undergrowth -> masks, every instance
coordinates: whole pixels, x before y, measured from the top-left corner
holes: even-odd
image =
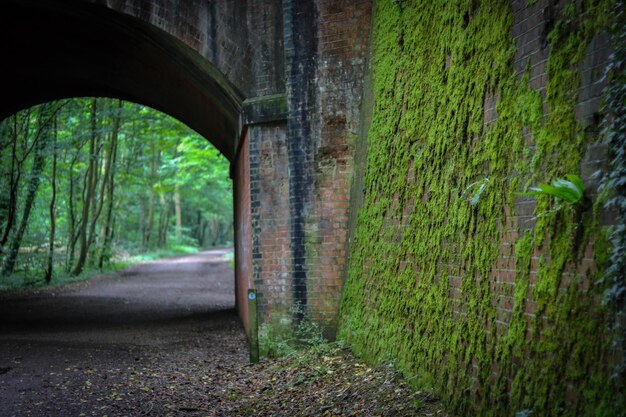
[[[286,313],[274,313],[267,322],[261,324],[259,328],[259,347],[261,356],[275,358],[290,356],[307,349],[325,349],[330,346],[328,341],[324,338],[322,326],[316,321],[310,318],[304,309],[300,304],[294,304]],[[298,322],[294,324],[293,317],[300,317]]]
[[[56,272],[53,276],[51,282],[47,284],[42,274],[35,274],[24,272],[17,272],[9,276],[2,277],[0,281],[0,292],[7,292],[45,288],[51,288],[88,280],[96,276],[104,275],[117,272],[141,261],[123,260],[125,261],[112,262],[108,264],[102,269],[90,267],[86,268],[78,275],[72,275],[66,272]]]
[[[172,244],[165,248],[161,248],[138,254],[130,257],[127,261],[134,263],[172,257],[176,256],[192,254],[199,252],[199,248],[195,246],[180,244]]]
[[[615,369],[614,377],[623,381],[626,376],[626,115],[626,14],[623,1],[617,1],[615,8],[615,22],[611,32],[614,40],[614,51],[612,63],[607,69],[608,86],[606,90],[606,116],[603,122],[603,134],[610,147],[611,157],[611,170],[604,179],[603,186],[608,197],[605,206],[615,212],[616,216],[615,222],[612,226],[610,238],[612,244],[610,265],[602,279],[608,285],[604,295],[604,301],[614,312],[608,323],[614,335],[614,345],[619,354]]]
[[[11,275],[0,277],[0,292],[4,292],[36,289],[50,287],[56,287],[73,283],[88,280],[96,276],[110,274],[127,268],[138,263],[189,254],[197,253],[200,250],[194,246],[173,244],[165,248],[151,251],[135,255],[119,255],[114,259],[104,265],[102,269],[91,266],[86,267],[80,274],[75,276],[67,272],[60,272],[56,270],[49,285],[45,281],[43,272],[31,269],[22,271],[18,271]]]

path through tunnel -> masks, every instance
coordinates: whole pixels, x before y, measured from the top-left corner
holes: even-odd
[[[143,262],[123,270],[116,274],[110,273],[94,277],[89,281],[76,282],[63,287],[51,287],[25,292],[1,294],[0,317],[4,341],[9,336],[15,339],[21,339],[20,333],[34,335],[30,332],[38,331],[37,338],[65,340],[109,340],[116,339],[116,343],[144,338],[148,342],[155,340],[149,336],[145,337],[144,333],[150,333],[150,329],[164,326],[174,329],[176,322],[227,312],[234,310],[233,281],[233,272],[228,263],[229,248],[202,251],[194,254]]]
[[[193,42],[176,37],[154,25],[151,17],[122,13],[96,1],[22,0],[11,0],[2,4],[0,16],[0,41],[4,56],[11,57],[8,65],[3,65],[1,78],[0,119],[37,104],[70,97],[100,96],[118,98],[149,106],[176,118],[206,138],[232,163],[236,158],[241,125],[240,116],[244,94],[210,60],[188,45]],[[176,15],[170,18],[175,26],[185,27],[185,20]],[[235,191],[234,195],[246,198],[246,191]],[[246,242],[246,254],[244,258],[251,256]],[[241,225],[235,223],[235,229],[242,229]],[[236,222],[251,220],[247,218]]]
[[[138,254],[134,259],[146,259],[145,250],[151,258],[208,245],[232,243],[232,197],[228,163],[211,144],[182,124],[145,106],[105,98],[77,98],[42,104],[10,116],[2,124],[2,186],[0,222],[3,231],[8,230],[5,206],[14,196],[4,192],[17,187],[16,209],[18,217],[0,259],[3,266],[0,288],[24,288],[0,296],[0,415],[60,415],[94,409],[93,395],[109,396],[121,381],[98,383],[78,401],[74,391],[91,383],[90,374],[102,371],[105,378],[113,370],[140,366],[163,372],[162,360],[175,367],[189,366],[200,358],[212,364],[245,359],[246,342],[235,311],[233,257],[230,247],[205,251],[192,255],[145,262],[115,274],[108,266],[122,266],[133,252]],[[3,274],[22,223],[29,225],[21,239],[16,270],[10,275]],[[124,402],[123,408],[107,405],[102,408],[114,413],[136,412],[152,402],[145,399]],[[81,229],[91,242],[84,273],[73,277],[82,247]],[[50,287],[43,287],[43,262],[49,252],[54,271]],[[107,274],[84,281],[69,282],[93,275],[105,253]],[[40,178],[29,219],[25,215],[33,180]],[[52,387],[68,389],[69,396],[60,401],[50,392]],[[220,225],[221,235],[208,235],[209,219]],[[38,175],[33,175],[39,155],[44,162]],[[54,217],[48,218],[48,202],[54,201]],[[58,233],[47,239],[54,223]],[[190,226],[188,219],[197,220],[196,226]],[[53,375],[65,375],[61,382]],[[110,228],[111,242],[106,244]]]
[[[88,402],[90,411],[99,412],[97,397],[123,395],[134,396],[119,409],[107,409],[114,414],[142,411],[164,415],[169,411],[165,403],[160,410],[151,402],[149,381],[159,372],[177,372],[186,367],[210,369],[224,363],[244,361],[247,355],[245,337],[234,311],[235,302],[234,271],[223,249],[190,256],[143,264],[114,277],[101,277],[87,283],[72,284],[66,290],[50,289],[28,294],[3,296],[1,301],[0,414],[65,415],[69,412],[83,413]],[[0,45],[7,60],[1,71],[0,120],[35,105],[72,97],[106,97],[122,99],[149,106],[176,118],[209,140],[231,163],[236,156],[243,94],[215,66],[179,39],[145,21],[90,2],[49,0],[39,1],[11,0],[3,3],[0,15]],[[142,386],[120,391],[119,386],[149,369],[153,375],[140,378]],[[52,385],[66,391],[66,395],[50,393]],[[194,375],[191,368],[186,375]]]

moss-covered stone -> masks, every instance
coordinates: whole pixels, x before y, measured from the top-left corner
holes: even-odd
[[[460,415],[504,416],[528,409],[545,416],[614,415],[625,408],[622,389],[610,379],[610,343],[605,328],[605,313],[598,300],[603,289],[595,284],[599,272],[576,273],[585,246],[593,244],[598,260],[607,259],[606,235],[599,225],[591,205],[557,209],[549,198],[537,198],[535,226],[521,235],[515,245],[516,272],[512,311],[507,328],[496,333],[495,293],[492,287],[506,217],[514,215],[517,194],[523,187],[577,172],[588,143],[594,139],[576,122],[575,112],[580,75],[577,67],[591,39],[609,24],[611,0],[577,2],[579,8],[567,7],[549,36],[548,82],[545,97],[528,87],[527,76],[519,78],[512,65],[516,45],[510,34],[514,16],[507,1],[464,1],[402,2],[402,7],[391,1],[377,1],[372,45],[374,106],[368,138],[363,205],[359,210],[342,305],[340,334],[357,353],[372,361],[390,360],[423,384],[431,384]],[[461,195],[475,181],[487,184],[475,206],[468,203]],[[485,97],[497,97],[497,121],[484,125]],[[570,286],[560,285],[565,269],[573,271]],[[528,302],[537,303],[534,320],[526,312]],[[450,296],[458,280],[462,289],[456,299]],[[529,147],[522,131],[531,133],[534,148]]]

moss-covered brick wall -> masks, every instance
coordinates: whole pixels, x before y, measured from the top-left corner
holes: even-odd
[[[601,208],[591,169],[606,168],[608,158],[599,130],[602,75],[609,53],[607,29],[616,14],[611,0],[548,1],[444,0],[438,1],[378,0],[375,9],[371,47],[373,107],[367,142],[362,205],[358,210],[341,310],[340,335],[354,351],[372,361],[392,361],[418,384],[432,387],[461,416],[535,415],[540,416],[606,416],[625,415],[624,379],[611,377],[617,360],[611,348],[612,334],[606,330],[611,312],[601,303],[604,289],[600,279],[609,262],[610,246],[607,238],[612,217]],[[585,201],[571,207],[546,196],[530,197],[517,194],[529,187],[573,173],[585,179]],[[482,186],[482,191],[472,205],[471,194]]]

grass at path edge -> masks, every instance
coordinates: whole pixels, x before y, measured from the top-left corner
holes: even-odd
[[[200,252],[201,249],[193,246],[183,245],[173,245],[166,248],[159,249],[135,255],[128,255],[122,256],[104,266],[104,268],[100,269],[96,267],[86,267],[80,275],[73,276],[63,271],[58,271],[54,273],[50,284],[46,284],[43,277],[45,273],[41,272],[35,275],[31,272],[19,271],[9,276],[4,277],[0,277],[0,294],[16,292],[20,292],[25,290],[57,288],[62,286],[79,282],[86,281],[97,276],[110,275],[139,263],[175,257],[183,255],[189,255]]]

